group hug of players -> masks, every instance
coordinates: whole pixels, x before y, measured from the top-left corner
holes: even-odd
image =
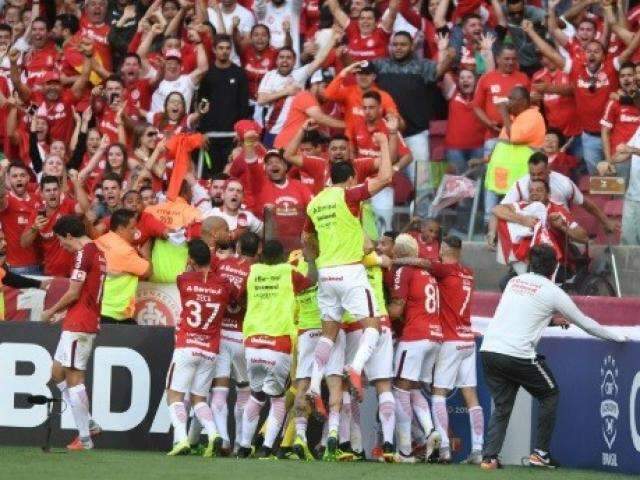
[[[446,396],[453,388],[460,387],[469,411],[472,446],[469,463],[481,463],[484,421],[476,394],[475,342],[470,322],[470,301],[473,288],[473,272],[460,264],[461,240],[454,236],[443,238],[439,262],[419,259],[417,241],[406,233],[374,244],[365,237],[360,220],[360,204],[389,184],[392,173],[385,136],[381,136],[381,163],[377,175],[356,186],[353,165],[341,161],[330,166],[331,183],[309,202],[302,251],[287,255],[278,239],[262,241],[250,232],[239,237],[234,255],[221,256],[200,238],[188,242],[188,269],[176,279],[183,309],[175,333],[175,348],[166,378],[167,402],[175,440],[169,456],[201,452],[205,458],[233,453],[239,457],[314,459],[345,461],[364,459],[360,407],[367,382],[377,391],[379,438],[374,454],[380,461],[410,463],[423,459],[447,463],[451,461]],[[69,308],[62,325],[63,333],[54,359],[53,378],[73,413],[80,435],[69,447],[80,450],[93,448],[91,437],[101,430],[91,418],[84,383],[84,371],[98,327],[99,304],[104,274],[104,257],[71,217],[62,217],[53,229],[64,247],[77,253],[69,290],[48,314]],[[323,420],[322,436],[313,456],[306,437],[310,417]],[[234,440],[231,445],[228,398],[231,379],[235,385]],[[269,410],[259,432],[259,424],[266,404]],[[208,438],[204,447],[199,447],[202,429]],[[431,407],[424,392],[431,391]]]

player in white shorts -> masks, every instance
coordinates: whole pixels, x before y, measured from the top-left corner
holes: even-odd
[[[394,276],[389,311],[391,318],[401,322],[402,328],[395,354],[394,365],[395,372],[394,393],[396,400],[398,448],[397,461],[410,463],[416,460],[411,454],[411,423],[414,413],[427,438],[426,449],[426,459],[439,444],[439,437],[434,428],[428,402],[420,390],[420,383],[430,384],[432,380],[432,372],[442,337],[442,330],[439,314],[439,292],[436,280],[424,269],[412,266],[402,266],[395,271]],[[396,239],[394,250],[395,257],[417,257],[418,247],[416,240],[408,234],[401,234]]]
[[[191,451],[186,429],[188,416],[184,401],[185,395],[190,395],[195,416],[206,431],[209,441],[203,455],[208,458],[216,455],[222,447],[222,438],[218,433],[213,414],[207,400],[215,371],[215,361],[220,342],[220,329],[223,315],[229,304],[239,300],[239,292],[231,283],[219,276],[211,270],[211,253],[206,243],[199,239],[188,242],[189,266],[191,270],[179,275],[176,280],[181,300],[182,310],[179,322],[176,327],[174,355],[167,374],[166,393],[170,416],[176,442],[168,455],[173,456],[186,454]]]

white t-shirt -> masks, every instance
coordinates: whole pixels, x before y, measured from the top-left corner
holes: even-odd
[[[207,214],[203,214],[203,218],[214,216],[223,218],[227,223],[231,232],[239,228],[248,228],[249,231],[256,234],[261,234],[263,227],[263,222],[248,210],[242,209],[239,210],[237,215],[232,215],[223,211],[220,207],[214,207],[209,210]]]
[[[553,171],[549,174],[550,200],[563,205],[568,208],[573,204],[582,205],[584,201],[584,197],[582,193],[572,180],[560,173]],[[530,175],[527,174],[516,182],[507,193],[500,204],[510,204],[529,200],[529,195]]]
[[[197,87],[192,80],[190,74],[182,74],[178,79],[171,81],[165,79],[161,81],[152,96],[150,111],[154,113],[161,112],[164,110],[164,105],[166,97],[173,92],[180,92],[184,97],[186,105],[186,112],[189,113],[194,92]]]
[[[255,18],[252,12],[240,5],[236,3],[234,10],[226,14],[221,6],[221,14],[226,32],[231,36],[233,29],[233,17],[238,17],[240,21],[238,28],[239,32],[243,35],[249,35],[252,27],[255,23]],[[222,31],[222,26],[218,14],[216,14],[213,8],[208,8],[208,17],[211,24],[215,27],[218,32]],[[231,61],[240,66],[240,59],[235,49],[235,45],[232,45],[232,52]]]
[[[625,197],[625,199],[638,202],[640,199],[640,156],[636,155],[631,155],[630,171],[627,190]],[[640,148],[640,127],[626,144],[635,148]]]
[[[594,336],[615,341],[624,341],[624,337],[599,325],[596,321],[583,314],[567,294],[549,279],[534,273],[525,273],[510,280],[501,298],[495,313],[484,334],[481,351],[493,352],[525,359],[533,359],[536,355],[535,349],[542,335],[544,328],[548,326],[554,313],[558,312],[569,321]]]
[[[267,72],[260,82],[258,89],[258,93],[272,93],[283,90],[289,84],[296,83],[303,89],[308,76],[307,66],[303,66],[293,70],[289,76],[283,76],[276,70],[271,70]],[[285,98],[284,103],[280,104],[282,99],[279,99],[268,106],[266,118],[266,123],[268,124],[272,114],[279,115],[273,127],[269,133],[276,134],[280,133],[288,114],[293,99],[292,95]]]
[[[293,43],[293,48],[297,55],[298,62],[300,56],[299,39],[299,31],[301,0],[285,0],[284,4],[278,7],[271,2],[267,2],[264,0],[256,0],[254,6],[254,11],[259,22],[264,24],[269,28],[271,35],[271,45],[277,49],[285,46],[285,34],[281,24],[287,19],[290,24],[290,33]]]

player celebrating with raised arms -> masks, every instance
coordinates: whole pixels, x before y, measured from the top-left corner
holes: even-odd
[[[296,271],[286,260],[283,245],[277,240],[269,240],[264,244],[260,263],[252,265],[247,283],[247,311],[243,325],[243,333],[245,341],[245,352],[251,393],[245,408],[242,421],[240,445],[237,456],[245,458],[252,454],[251,443],[259,420],[260,412],[268,397],[270,401],[270,407],[264,441],[258,454],[258,458],[272,458],[272,447],[285,419],[285,400],[283,396],[288,385],[291,367],[292,337],[295,333],[294,317],[296,301],[295,295],[309,288],[316,282],[317,272],[315,264],[315,253],[309,244],[305,244],[303,251],[308,267],[307,277]]]
[[[202,456],[211,458],[218,453],[222,446],[222,437],[218,435],[211,409],[207,402],[207,398],[215,373],[215,360],[219,349],[222,318],[230,302],[238,300],[238,291],[228,280],[221,277],[211,270],[211,253],[207,244],[199,238],[188,242],[188,271],[178,276],[176,281],[181,300],[182,308],[180,319],[175,332],[175,349],[167,376],[167,401],[175,437],[177,441],[168,455],[172,456],[190,453],[191,448],[187,436],[186,426],[188,414],[185,407],[184,398],[186,394],[191,394],[191,402],[196,417],[208,435],[208,444]]]
[[[53,227],[53,231],[64,249],[74,254],[73,266],[68,289],[58,302],[42,313],[42,320],[52,322],[60,311],[67,310],[62,325],[62,332],[54,357],[52,369],[52,379],[60,390],[65,403],[70,406],[79,434],[79,438],[67,447],[71,450],[92,450],[91,430],[95,432],[100,429],[92,422],[89,411],[89,402],[85,386],[85,372],[99,326],[101,303],[104,283],[106,276],[106,261],[103,254],[87,235],[84,224],[77,216],[65,215],[60,218]]]

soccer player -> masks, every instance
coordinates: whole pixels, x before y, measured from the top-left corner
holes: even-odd
[[[191,449],[187,436],[186,425],[188,416],[184,401],[185,395],[190,394],[195,415],[208,434],[208,444],[202,456],[211,457],[218,454],[222,445],[222,437],[218,434],[211,409],[207,403],[207,398],[215,372],[215,362],[220,346],[220,332],[223,315],[230,303],[238,299],[238,291],[232,284],[211,270],[211,253],[207,244],[198,238],[188,243],[188,264],[190,270],[177,276],[177,285],[181,299],[182,311],[175,333],[175,348],[167,376],[167,402],[176,442],[168,455],[173,456],[189,453]]]
[[[376,133],[374,139],[381,149],[380,167],[376,176],[369,179],[363,184],[355,186],[355,170],[349,163],[338,162],[331,165],[331,178],[333,186],[325,188],[308,204],[307,213],[319,240],[319,253],[317,264],[319,268],[318,301],[323,318],[322,327],[323,333],[314,351],[314,367],[309,392],[315,399],[319,398],[320,383],[324,369],[331,356],[335,341],[341,326],[342,315],[345,311],[362,322],[364,328],[361,342],[352,362],[345,369],[358,398],[362,400],[363,392],[361,373],[364,366],[371,355],[380,337],[379,324],[374,307],[373,294],[362,261],[364,254],[364,233],[359,219],[360,203],[386,187],[391,181],[392,171],[387,138],[384,134]]]
[[[53,230],[63,248],[75,254],[68,290],[52,307],[43,311],[42,321],[55,322],[58,313],[66,309],[66,314],[62,323],[62,332],[54,357],[52,369],[52,379],[59,389],[66,404],[70,406],[79,435],[78,440],[71,443],[67,448],[71,450],[89,450],[93,448],[91,433],[99,433],[99,427],[91,421],[88,398],[84,383],[85,379],[85,372],[99,326],[102,295],[107,272],[106,259],[95,243],[87,236],[84,224],[78,217],[66,215],[57,220]]]
[[[251,393],[243,414],[240,444],[238,456],[244,459],[251,454],[251,442],[259,420],[260,412],[267,399],[271,400],[264,442],[258,454],[259,458],[272,458],[272,448],[285,418],[285,403],[284,394],[288,384],[291,365],[292,337],[294,330],[295,295],[311,287],[316,281],[315,253],[306,243],[304,251],[306,260],[309,265],[309,273],[306,277],[296,271],[286,260],[283,245],[278,240],[268,240],[264,245],[260,262],[252,265],[247,284],[247,311],[243,325],[243,333],[245,341],[245,352]]]
[[[426,459],[439,443],[439,436],[435,433],[428,403],[420,391],[420,383],[431,384],[434,364],[439,350],[442,337],[442,327],[440,322],[439,297],[438,285],[436,279],[423,269],[412,266],[402,266],[396,270],[393,282],[392,301],[389,307],[389,313],[392,318],[401,323],[401,332],[394,359],[395,376],[394,395],[396,399],[396,406],[398,441],[398,461],[411,463],[411,422],[413,413],[427,436],[427,446]],[[394,254],[398,257],[418,257],[418,245],[415,239],[407,234],[401,234],[395,239]]]

